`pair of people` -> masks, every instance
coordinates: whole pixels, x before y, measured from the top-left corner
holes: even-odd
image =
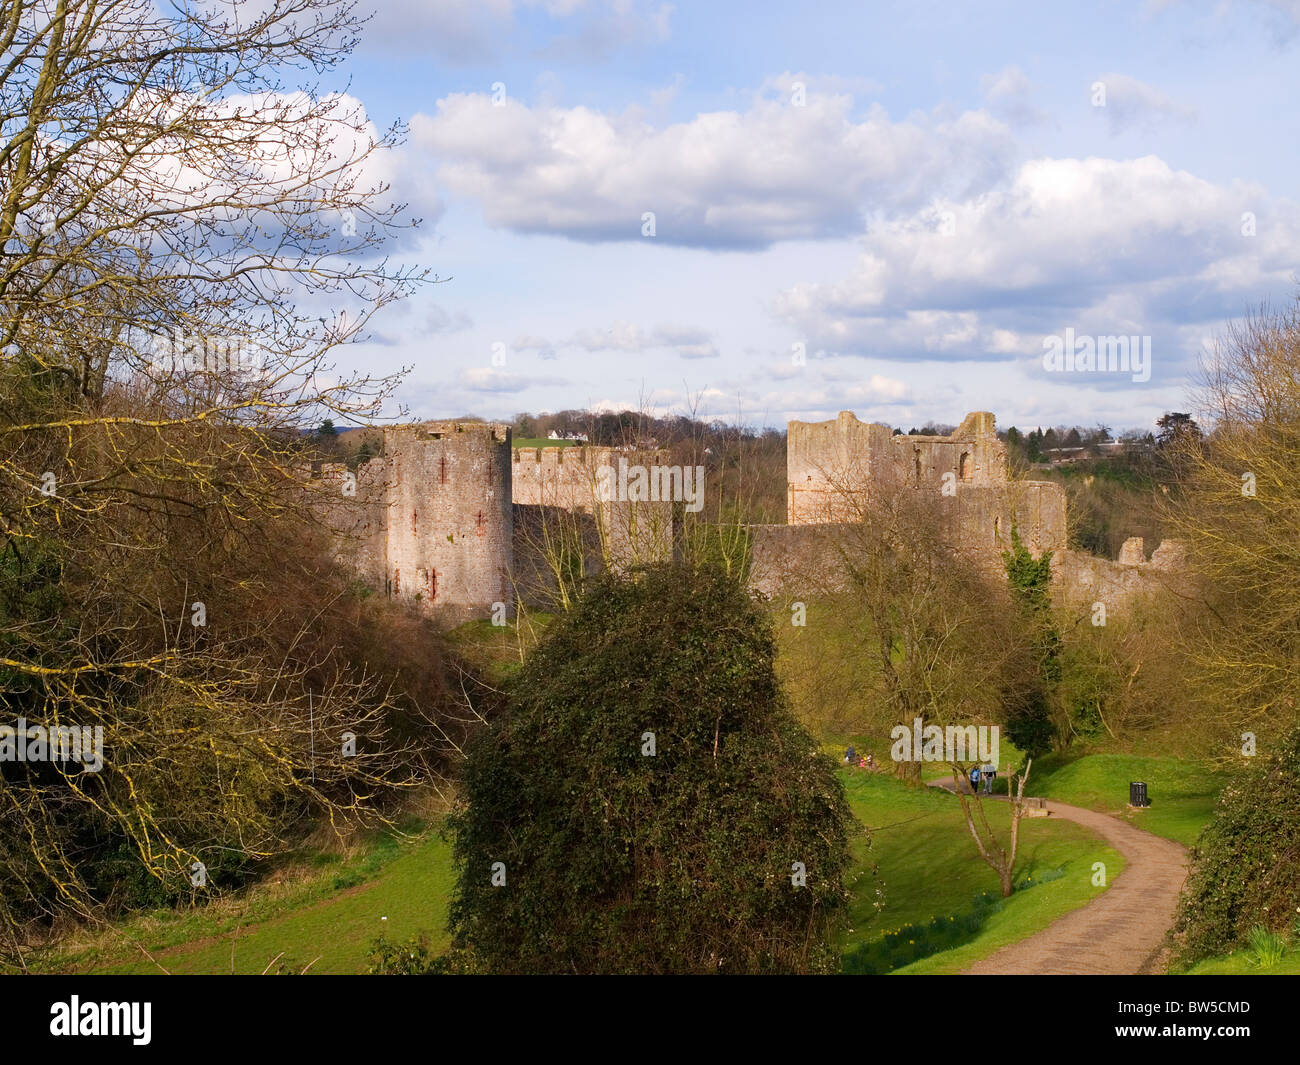
[[[982,779],[984,794],[992,794],[992,784],[997,775],[997,767],[991,764],[971,768],[969,776],[972,792],[978,790]]]

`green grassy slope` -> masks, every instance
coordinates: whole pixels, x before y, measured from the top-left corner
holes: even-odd
[[[1104,889],[1091,887],[1092,862],[1105,861],[1110,879],[1122,872],[1123,858],[1079,825],[1048,818],[1023,819],[1016,880],[1025,887],[1002,901],[996,875],[977,853],[954,796],[931,789],[910,789],[887,775],[844,771],[843,777],[854,812],[871,831],[873,842],[869,852],[858,842],[855,853],[863,867],[874,861],[880,878],[861,875],[854,887],[851,929],[845,944],[846,955],[865,945],[873,960],[889,959],[904,962],[898,973],[954,972],[1005,945],[1036,933],[1066,912],[1085,904]],[[990,820],[1005,841],[1010,808],[1002,803],[989,805]],[[955,931],[922,931],[934,917],[960,927]],[[897,948],[885,952],[880,940],[888,935]],[[945,948],[918,960],[912,958],[927,950],[929,946]],[[876,910],[877,887],[883,891],[884,909]]]
[[[1169,757],[1146,757],[1122,754],[1094,754],[1065,760],[1052,756],[1035,761],[1027,792],[1114,815],[1152,833],[1191,846],[1211,818],[1218,795],[1226,778],[1206,771],[1190,761]],[[1146,781],[1152,806],[1142,811],[1127,808],[1130,781]]]
[[[66,951],[43,968],[121,973],[260,973],[269,966],[323,973],[364,973],[372,941],[382,934],[395,942],[426,932],[437,949],[446,944],[446,908],[454,882],[449,843],[432,830],[412,843],[381,836],[358,858],[326,868],[288,888],[255,887],[242,899],[204,909],[137,918],[76,952]],[[1104,860],[1112,877],[1122,869],[1122,859],[1078,826],[1045,818],[1024,821],[1018,876],[1027,886],[1003,903],[992,871],[978,858],[954,797],[928,789],[910,789],[883,774],[841,772],[855,813],[873,832],[873,847],[857,840],[852,926],[844,945],[846,952],[933,917],[961,919],[972,927],[955,947],[950,933],[943,952],[916,962],[916,944],[904,944],[908,971],[954,971],[1005,944],[1037,931],[1068,910],[1085,903],[1099,890],[1089,886],[1090,863]],[[972,903],[983,892],[989,905],[972,924]],[[1000,826],[1008,815],[1001,804],[991,811]],[[876,911],[877,887],[884,891],[884,909]],[[866,872],[874,862],[880,876]]]

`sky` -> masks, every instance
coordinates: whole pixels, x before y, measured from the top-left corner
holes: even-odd
[[[781,427],[790,419],[823,420],[842,410],[905,429],[991,409],[1002,427],[1076,424],[1148,429],[1165,410],[1189,410],[1198,361],[1230,321],[1264,304],[1286,305],[1300,292],[1300,212],[1295,195],[1300,159],[1300,0],[1178,0],[1076,3],[665,2],[633,0],[395,0],[381,4],[341,76],[378,129],[400,118],[410,133],[383,168],[421,226],[400,240],[393,257],[447,278],[377,316],[368,341],[340,352],[340,368],[411,369],[397,397],[414,418],[502,417],[572,408],[641,409]],[[1099,370],[1083,356],[1092,347],[1115,356]]]

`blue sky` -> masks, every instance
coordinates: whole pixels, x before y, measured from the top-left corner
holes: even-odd
[[[374,342],[347,349],[339,363],[379,370],[412,365],[400,399],[419,418],[592,407],[685,411],[767,425],[831,417],[840,409],[905,428],[990,408],[1003,426],[1070,423],[1147,427],[1166,409],[1185,409],[1198,357],[1228,320],[1263,302],[1286,303],[1297,294],[1300,220],[1296,199],[1300,1],[1115,3],[642,3],[637,0],[458,0],[383,4],[344,74],[375,125],[407,120],[412,136],[384,168],[424,225],[396,254],[451,278],[377,318]],[[1045,370],[1044,347],[1068,328],[1080,337],[1150,337],[1151,374]]]

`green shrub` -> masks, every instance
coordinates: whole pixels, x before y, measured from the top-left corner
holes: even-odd
[[[452,969],[526,973],[831,972],[839,968],[833,944],[849,900],[843,881],[851,816],[833,765],[790,713],[773,671],[773,640],[766,619],[740,585],[717,570],[664,566],[641,571],[634,579],[604,577],[546,634],[509,688],[507,713],[469,749],[465,773],[468,806],[453,822],[459,878],[449,916],[454,950],[443,962]],[[807,883],[795,886],[796,863],[802,863]]]
[[[1295,728],[1275,751],[1258,755],[1255,763],[1236,775],[1222,791],[1213,821],[1206,827],[1193,851],[1191,871],[1184,889],[1175,928],[1178,965],[1188,965],[1206,956],[1226,953],[1245,944],[1253,926],[1261,926],[1268,932],[1286,931],[1300,906],[1300,728]]]

